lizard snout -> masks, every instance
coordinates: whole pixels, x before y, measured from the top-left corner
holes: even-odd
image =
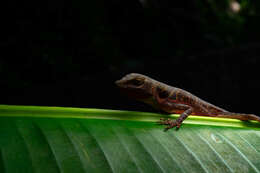
[[[121,87],[123,83],[122,80],[118,80],[114,82],[116,83],[115,84],[120,87]]]

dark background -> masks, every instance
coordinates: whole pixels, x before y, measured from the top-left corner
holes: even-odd
[[[260,37],[260,1],[204,0],[197,1],[191,0],[174,1],[170,0],[134,0],[124,1],[114,0],[76,1],[66,2],[62,0],[47,0],[43,1],[10,1],[1,4],[0,63],[0,104],[31,105],[62,106],[86,107],[148,111],[154,111],[149,106],[131,100],[121,95],[113,82],[130,72],[136,72],[144,74],[171,85],[187,90],[203,99],[228,110],[235,112],[253,113],[258,114],[259,110],[259,75]],[[237,12],[231,9],[231,4],[238,2],[241,9]]]

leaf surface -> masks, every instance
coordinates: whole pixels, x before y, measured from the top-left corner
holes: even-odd
[[[164,132],[162,126],[158,126],[155,122],[166,115],[151,113],[123,111],[95,109],[52,107],[24,106],[18,106],[0,105],[0,172],[14,173],[45,172],[51,173],[62,172],[70,173],[97,172],[181,172],[215,172],[260,172],[260,125],[256,122],[243,122],[238,120],[234,120],[192,116],[187,119],[179,130],[171,130]],[[175,118],[179,115],[171,115],[171,118]]]

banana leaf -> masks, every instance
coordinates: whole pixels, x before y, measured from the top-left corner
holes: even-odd
[[[80,108],[49,107],[31,106],[20,106],[0,105],[0,173],[27,173],[34,172],[39,173],[43,172],[54,173],[58,172],[71,173],[96,172],[111,172],[120,173],[125,172],[173,172],[182,173],[199,172],[197,173],[218,172],[222,173],[229,172],[260,172],[260,124],[256,122],[246,122],[238,120],[191,116],[186,120],[178,131],[172,129],[166,132],[163,131],[164,126],[159,126],[155,122],[166,115],[156,113]],[[173,119],[179,115],[169,115]]]

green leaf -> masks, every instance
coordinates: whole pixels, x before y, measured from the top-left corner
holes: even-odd
[[[48,173],[63,172],[73,173],[94,172],[179,172],[196,172],[200,173],[207,172],[260,172],[260,125],[256,122],[243,122],[238,120],[201,117],[192,116],[187,119],[179,130],[171,130],[164,132],[162,126],[158,126],[155,122],[166,115],[151,113],[94,109],[51,107],[25,106],[16,106],[0,105],[0,172],[12,173],[17,172],[21,173],[40,172]],[[179,115],[171,115],[173,119]]]

